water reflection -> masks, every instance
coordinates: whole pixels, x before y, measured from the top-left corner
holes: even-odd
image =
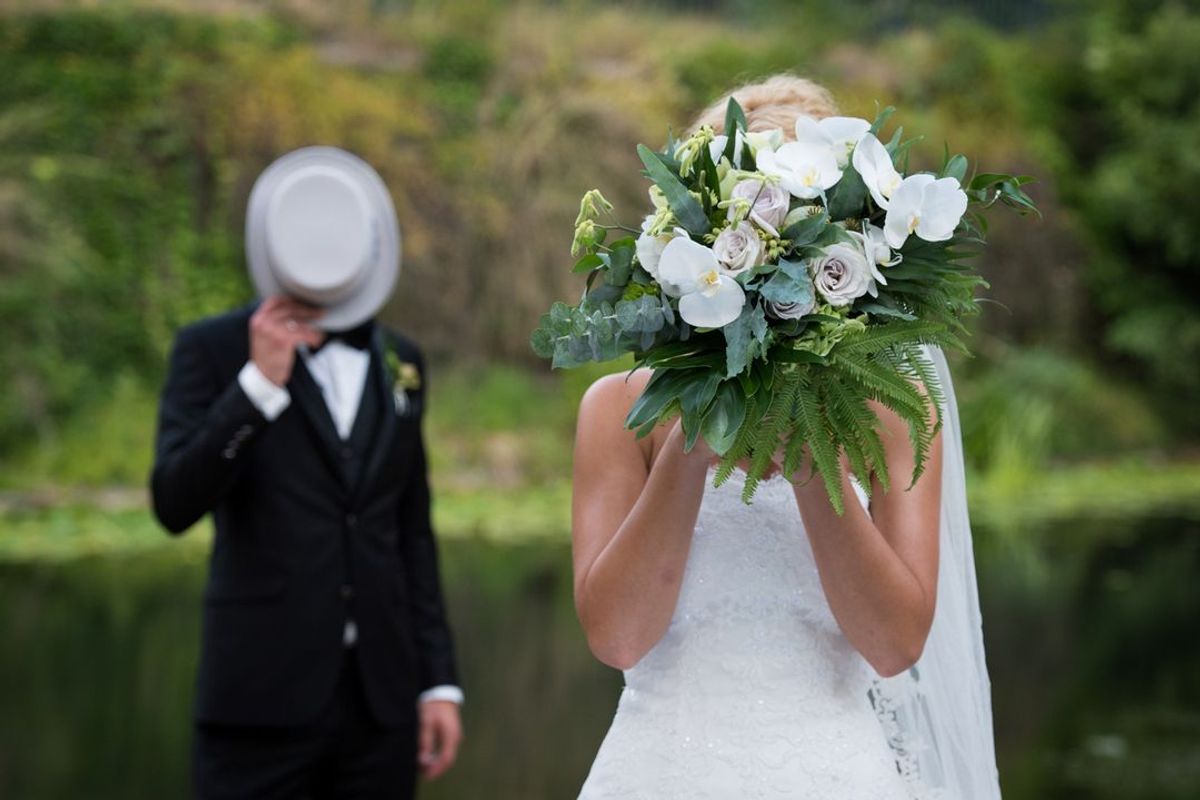
[[[1011,800],[1054,798],[1181,800],[1200,796],[1200,641],[1193,635],[1200,612],[1200,525],[1181,519],[1155,518],[1124,522],[1076,520],[1039,537],[1049,543],[1037,553],[998,544],[983,547],[980,568],[1005,796]],[[0,565],[0,797],[156,798],[186,796],[189,719],[203,564],[182,547],[151,555],[89,559],[62,564]],[[483,798],[522,800],[573,797],[612,717],[620,676],[592,661],[574,618],[567,548],[454,542],[445,545],[445,568],[469,701],[464,716],[470,742],[454,775],[424,791],[428,800]],[[982,533],[984,544],[1011,540]]]

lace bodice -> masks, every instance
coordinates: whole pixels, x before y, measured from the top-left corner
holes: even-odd
[[[689,798],[775,798],[907,800],[895,762],[867,695],[874,673],[841,633],[826,600],[812,553],[789,483],[778,479],[764,482],[749,507],[741,502],[742,474],[738,472],[722,487],[705,491],[678,601],[669,629],[651,651],[624,676],[626,684],[614,722],[580,798]]]

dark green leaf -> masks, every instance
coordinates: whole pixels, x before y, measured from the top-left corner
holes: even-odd
[[[642,145],[638,145],[638,153],[651,179],[663,192],[672,210],[683,227],[694,236],[701,236],[709,232],[710,225],[699,202],[688,191],[677,175],[668,168],[661,155]]]
[[[862,216],[867,195],[867,188],[858,172],[851,165],[847,165],[840,180],[831,190],[828,196],[828,207],[829,217],[834,221]]]
[[[821,233],[830,220],[828,214],[823,210],[817,214],[798,221],[787,228],[780,234],[782,238],[790,241],[794,247],[804,246],[813,242]]]
[[[598,255],[594,253],[590,253],[580,258],[575,264],[572,270],[573,273],[579,274],[593,271],[604,265],[604,260]]]
[[[718,455],[724,455],[731,448],[746,417],[746,401],[743,385],[737,381],[726,381],[721,383],[712,406],[704,419],[702,434],[706,442]]]

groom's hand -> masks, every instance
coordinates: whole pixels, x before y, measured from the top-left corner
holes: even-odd
[[[273,296],[265,299],[252,316],[249,325],[251,359],[262,374],[275,385],[283,387],[289,379],[294,365],[297,345],[304,344],[313,347],[320,346],[325,334],[311,326],[323,314],[321,310],[283,296]]]
[[[418,764],[422,775],[428,779],[436,779],[446,772],[455,762],[458,748],[463,736],[458,704],[450,701],[428,700],[419,704],[419,741]]]

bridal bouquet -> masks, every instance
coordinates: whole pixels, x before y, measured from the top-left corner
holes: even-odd
[[[799,118],[794,141],[785,142],[782,131],[748,132],[743,110],[731,99],[722,136],[707,127],[657,153],[639,145],[654,209],[639,230],[604,222],[613,206],[595,189],[584,195],[573,238],[574,272],[586,275],[586,288],[578,305],[554,304],[531,337],[534,351],[562,368],[633,353],[638,364],[653,369],[653,376],[628,415],[626,425],[643,437],[658,424],[679,416],[689,450],[701,436],[722,459],[715,479],[721,484],[740,461],[748,460],[743,498],[747,502],[779,453],[783,473],[791,478],[805,464],[823,479],[834,507],[842,513],[841,455],[856,475],[889,484],[878,420],[868,401],[881,403],[906,421],[916,456],[915,483],[941,422],[941,390],[922,344],[963,350],[964,318],[978,311],[974,293],[984,282],[965,262],[983,246],[987,224],[977,210],[999,201],[1023,212],[1037,210],[1021,188],[1030,178],[985,172],[967,180],[968,159],[947,153],[939,173],[908,172],[908,141],[898,129],[886,144],[878,137],[893,109],[884,109],[873,122],[852,117]]]

